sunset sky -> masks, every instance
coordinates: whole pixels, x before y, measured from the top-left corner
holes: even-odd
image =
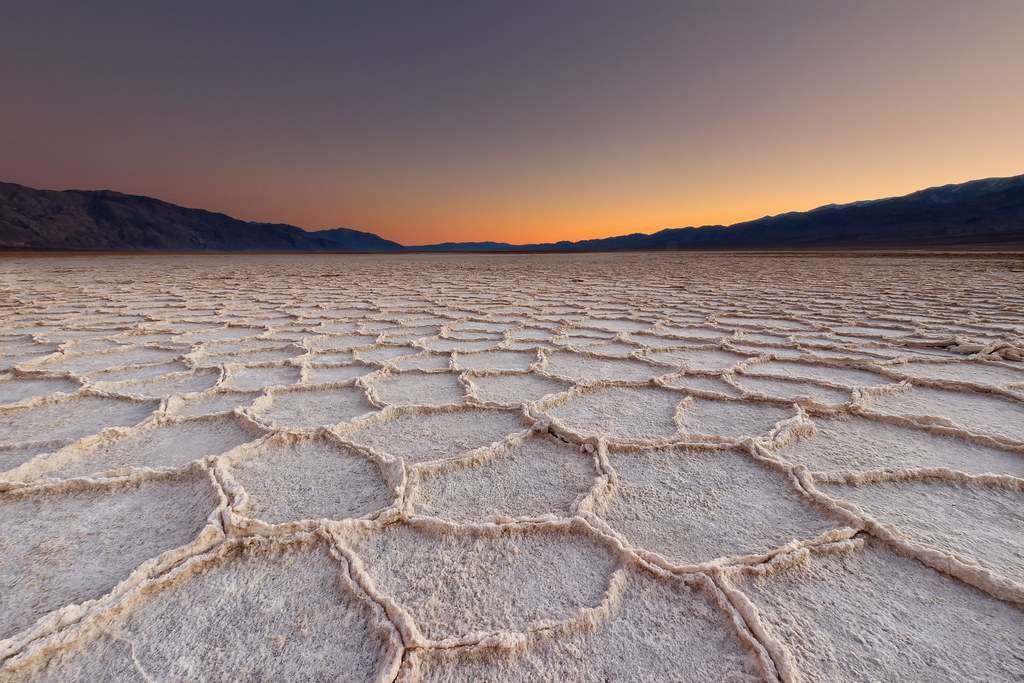
[[[0,18],[0,179],[45,188],[115,189],[260,220],[292,223],[307,228],[351,226],[411,245],[450,240],[556,241],[733,221],[828,203],[901,194],[931,185],[1024,172],[1024,1],[746,2],[308,2],[100,2],[8,3]]]

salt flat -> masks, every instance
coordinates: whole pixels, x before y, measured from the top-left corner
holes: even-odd
[[[120,256],[4,257],[0,262],[0,680],[563,680],[1008,681],[1024,677],[1024,260],[1010,256],[722,255],[677,253],[600,255],[210,256]]]

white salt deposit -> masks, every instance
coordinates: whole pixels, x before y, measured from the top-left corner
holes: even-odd
[[[395,680],[1009,681],[1024,677],[1024,271],[1011,257],[580,255],[6,257],[0,264],[0,680]]]

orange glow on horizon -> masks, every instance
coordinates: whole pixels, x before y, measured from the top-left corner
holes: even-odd
[[[309,229],[350,227],[410,245],[451,241],[554,242],[740,221],[816,206],[906,194],[929,186],[1024,173],[1024,51],[1021,46],[1024,2],[938,3],[922,0],[818,3],[797,0],[769,4],[655,3],[640,12],[621,3],[479,3],[453,6],[334,3],[300,12],[271,3],[249,7],[242,17],[229,4],[204,7],[202,14],[147,3],[68,4],[57,16],[30,3],[11,8],[0,27],[6,99],[0,110],[0,179],[41,188],[112,189],[233,215],[246,220],[287,223]]]
[[[791,211],[806,211],[828,204],[898,196],[937,185],[1024,173],[1024,145],[1020,145],[1019,156],[1010,153],[1006,159],[978,160],[973,168],[942,168],[934,165],[901,174],[874,173],[869,167],[860,179],[841,176],[749,179],[750,186],[732,192],[721,188],[698,187],[686,192],[649,196],[626,186],[603,197],[560,204],[559,197],[518,203],[497,198],[473,202],[467,197],[457,197],[449,204],[407,202],[381,208],[379,213],[368,214],[360,221],[331,219],[346,214],[345,207],[332,202],[273,205],[238,216],[251,220],[284,220],[312,230],[342,226],[365,230],[407,245],[443,242],[493,241],[520,244],[593,239],[635,233],[652,233],[667,228],[727,225]]]

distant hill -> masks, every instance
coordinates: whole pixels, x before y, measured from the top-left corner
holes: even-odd
[[[995,247],[1024,246],[1024,174],[1014,177],[979,180],[931,188],[899,197],[823,206],[806,212],[792,212],[725,226],[718,225],[686,228],[670,228],[651,234],[636,233],[628,235],[574,242],[517,245],[489,242],[428,245],[417,249],[432,251],[605,251],[632,250],[867,248],[909,248],[990,246]]]
[[[370,233],[342,228],[311,232],[290,225],[246,222],[223,214],[183,207],[148,197],[128,195],[110,191],[63,191],[39,190],[11,183],[0,183],[0,247],[35,249],[88,250],[281,251],[390,251],[403,249],[401,245]]]
[[[270,251],[424,251],[451,252],[675,250],[702,249],[898,249],[988,247],[999,248],[1024,247],[1024,175],[1005,178],[995,178],[931,188],[900,197],[824,206],[810,211],[786,213],[731,225],[665,229],[651,234],[639,233],[584,241],[517,245],[494,242],[451,243],[406,247],[371,233],[341,228],[310,232],[291,225],[247,222],[222,214],[179,206],[148,197],[128,195],[110,191],[38,190],[10,183],[0,183],[0,248],[79,250]]]

